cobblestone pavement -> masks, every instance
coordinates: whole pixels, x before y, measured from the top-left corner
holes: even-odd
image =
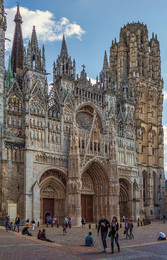
[[[97,237],[97,231],[94,227],[91,230],[93,234],[95,244],[95,248],[87,248],[83,246],[85,237],[90,230],[87,228],[77,228],[67,229],[67,233],[64,237],[62,233],[62,228],[41,226],[32,231],[33,237],[22,236],[20,232],[19,234],[12,232],[5,232],[4,228],[0,228],[0,260],[13,260],[17,259],[32,260],[45,259],[49,260],[56,259],[89,259],[114,259],[119,260],[134,259],[141,260],[146,259],[154,260],[165,259],[167,260],[167,240],[159,242],[157,240],[158,233],[161,231],[167,234],[167,223],[165,224],[160,221],[155,221],[150,225],[139,227],[135,223],[134,234],[135,238],[131,240],[124,237],[123,232],[123,227],[119,232],[119,240],[121,248],[121,252],[117,254],[117,248],[114,255],[100,253],[102,246],[100,237]],[[38,229],[41,229],[45,227],[47,237],[55,241],[55,243],[49,243],[37,240],[36,237]],[[107,238],[108,246],[110,252],[110,238]]]

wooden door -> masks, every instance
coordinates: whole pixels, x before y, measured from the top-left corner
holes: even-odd
[[[54,215],[54,199],[50,199],[44,198],[43,201],[43,223],[46,223],[46,215],[49,216],[53,217]]]
[[[93,196],[91,195],[82,195],[81,197],[82,213],[82,218],[84,218],[87,223],[89,223],[93,222]]]

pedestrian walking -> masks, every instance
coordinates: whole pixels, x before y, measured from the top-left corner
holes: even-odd
[[[101,220],[99,221],[98,228],[97,233],[98,231],[97,235],[99,235],[99,231],[101,231],[101,238],[103,245],[104,250],[103,252],[107,253],[107,244],[106,239],[108,231],[109,226],[110,228],[110,224],[109,222],[102,213],[101,215]]]
[[[34,218],[31,222],[32,226],[32,229],[34,232],[35,228],[35,223],[36,225]]]
[[[130,239],[134,238],[133,231],[134,226],[132,221],[131,219],[129,225]]]
[[[111,238],[111,252],[113,255],[114,251],[114,239],[117,246],[118,250],[118,252],[120,252],[120,248],[118,240],[119,236],[118,234],[119,228],[119,224],[117,220],[117,218],[115,215],[112,220],[111,226],[111,230],[109,234],[109,235]]]
[[[126,219],[125,226],[125,232],[124,232],[126,235],[126,240],[129,236],[129,233],[128,235],[129,229],[129,224],[128,219]]]
[[[15,220],[14,231],[17,232],[19,233],[20,219],[19,215],[18,214]],[[16,231],[16,227],[17,227],[17,231]]]
[[[125,222],[125,216],[123,216],[122,220],[123,218],[123,222]]]
[[[66,221],[64,219],[63,226],[63,235],[66,235],[67,231],[66,230],[67,226],[66,225]]]

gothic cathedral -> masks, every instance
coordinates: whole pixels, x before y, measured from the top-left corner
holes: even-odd
[[[82,216],[89,223],[98,221],[101,212],[110,220],[113,215],[131,217],[135,220],[139,218],[159,218],[165,213],[165,208],[163,152],[163,130],[162,121],[163,99],[163,81],[161,77],[161,66],[159,42],[156,35],[149,39],[146,25],[139,23],[129,23],[120,30],[119,41],[112,41],[109,60],[105,51],[102,69],[94,85],[87,77],[84,64],[80,76],[76,75],[76,63],[68,54],[65,36],[63,36],[60,54],[53,66],[53,87],[48,91],[45,64],[45,47],[39,48],[36,30],[34,25],[27,49],[24,49],[22,31],[22,17],[18,6],[14,20],[15,28],[12,51],[9,60],[8,70],[5,70],[5,42],[6,20],[4,9],[3,0],[0,0],[0,218],[8,211],[12,220],[18,213],[22,219],[31,218],[44,223],[48,215],[56,215],[60,224],[66,214],[71,217],[73,225],[80,225]]]

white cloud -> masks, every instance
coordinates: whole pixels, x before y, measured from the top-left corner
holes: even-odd
[[[66,17],[62,17],[59,21],[56,21],[55,18],[54,14],[48,11],[42,11],[38,10],[34,11],[30,10],[29,9],[24,7],[20,7],[20,11],[23,19],[22,30],[23,28],[23,36],[26,43],[28,41],[27,40],[31,38],[31,36],[33,25],[35,25],[37,33],[38,39],[40,41],[44,43],[47,42],[53,42],[58,40],[62,40],[63,34],[65,34],[67,38],[68,37],[72,37],[73,36],[81,40],[82,36],[86,32],[81,28],[82,27],[75,22],[71,23]],[[12,41],[10,42],[6,41],[6,50],[10,50],[11,49],[14,32],[15,23],[13,21],[14,18],[16,13],[16,7],[4,10],[7,12],[7,28],[6,37]]]
[[[96,84],[96,80],[90,77],[87,77],[88,81],[90,78],[90,80],[93,85]]]
[[[167,91],[165,91],[163,92],[164,96],[164,101],[166,101],[167,99]]]

